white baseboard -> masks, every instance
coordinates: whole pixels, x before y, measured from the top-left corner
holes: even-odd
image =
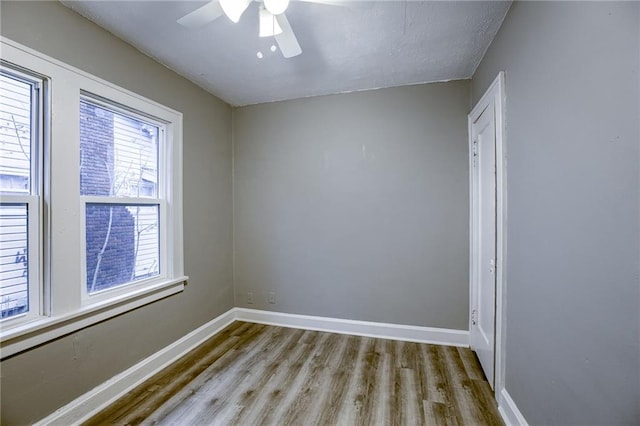
[[[152,355],[105,382],[39,421],[34,425],[58,425],[65,426],[78,424],[86,420],[115,401],[126,393],[207,340],[235,320],[233,308]]]
[[[498,397],[498,408],[501,415],[504,421],[507,426],[529,426],[526,420],[505,388],[503,389]]]
[[[82,423],[155,374],[210,338],[235,320],[296,328],[387,339],[456,346],[468,347],[469,341],[468,331],[340,319],[274,312],[240,308],[233,308],[216,318],[100,385],[44,418],[37,422],[35,426],[52,425],[68,426]]]
[[[296,328],[362,336],[386,339],[465,347],[469,347],[469,332],[465,330],[457,330],[416,326],[332,318],[284,313],[242,308],[235,308],[235,319],[243,321]]]

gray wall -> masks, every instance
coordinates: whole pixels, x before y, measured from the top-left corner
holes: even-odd
[[[508,217],[506,388],[531,424],[637,424],[640,418],[639,260],[639,58],[640,44],[638,3],[597,3],[515,2],[473,79],[473,97],[476,102],[499,71],[506,70]]]
[[[185,271],[191,278],[184,292],[75,333],[3,361],[1,407],[3,424],[23,424],[39,419],[66,403],[169,344],[233,306],[232,259],[231,110],[227,105],[56,2],[3,2],[1,6],[1,35],[12,39],[184,113],[184,203]]]
[[[466,118],[469,109],[470,81],[456,82],[421,85],[287,101],[239,108],[234,110],[235,285],[237,306],[321,316],[460,329],[468,328],[468,154]],[[266,294],[276,292],[276,304],[266,304]],[[246,292],[254,293],[255,304],[247,305]]]

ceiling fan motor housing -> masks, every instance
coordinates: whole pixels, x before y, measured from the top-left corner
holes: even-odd
[[[274,15],[279,15],[285,12],[289,4],[290,0],[264,0],[264,4],[266,9]]]

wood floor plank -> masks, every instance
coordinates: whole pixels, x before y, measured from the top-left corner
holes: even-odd
[[[401,364],[399,354],[400,348],[404,342],[388,340],[386,349],[389,357],[390,367],[387,373],[388,375],[388,386],[385,390],[388,394],[388,409],[390,414],[391,424],[396,425],[401,425],[403,416],[400,410],[402,403],[400,371]]]
[[[314,332],[305,331],[300,339],[300,344],[292,347],[290,352],[276,373],[272,376],[270,381],[266,384],[255,404],[249,407],[241,424],[253,425],[274,424],[277,417],[278,409],[286,404],[285,400],[287,396],[292,397],[290,390],[298,378],[303,376],[311,360],[311,357],[315,349],[315,344],[318,340],[319,334]]]
[[[486,380],[472,380],[471,385],[474,391],[474,405],[479,406],[483,413],[483,417],[485,420],[486,424],[499,425],[503,424],[493,392],[489,384]]]
[[[296,415],[297,411],[296,407],[300,404],[298,398],[304,398],[309,390],[309,377],[315,371],[317,371],[317,358],[331,336],[331,333],[317,333],[317,339],[314,345],[310,345],[310,349],[305,358],[300,360],[299,368],[295,369],[295,373],[288,382],[286,387],[281,387],[282,397],[278,399],[278,403],[274,405],[273,409],[269,414],[269,418],[264,419],[264,424],[276,424],[287,416]]]
[[[371,425],[388,425],[392,423],[392,417],[393,403],[392,399],[393,395],[390,391],[392,388],[392,383],[393,376],[389,373],[392,369],[392,359],[390,355],[386,350],[386,340],[377,339],[375,347],[378,358],[378,365],[376,369],[377,372],[374,396],[375,403],[373,404],[374,410],[371,414]]]
[[[356,400],[360,406],[356,412],[355,424],[360,425],[366,425],[375,424],[376,421],[383,421],[375,416],[376,412],[376,404],[380,403],[381,390],[377,378],[379,374],[381,363],[381,355],[376,349],[376,339],[368,338],[363,338],[361,348],[360,369],[353,374],[357,377],[357,393]],[[355,401],[344,401],[347,403],[352,402],[355,406]]]
[[[305,331],[297,329],[282,329],[288,335],[286,345],[273,355],[266,361],[259,378],[253,382],[251,388],[245,391],[240,402],[241,408],[237,414],[230,422],[232,424],[249,424],[247,416],[251,415],[251,407],[255,406],[259,409],[264,406],[265,400],[259,401],[259,398],[264,395],[268,395],[267,389],[270,383],[279,374],[287,373],[287,359],[292,353],[295,357],[295,347],[304,348],[299,342]]]
[[[477,380],[486,380],[485,376],[483,372],[478,359],[474,352],[471,349],[458,347],[456,349],[463,363],[465,371],[470,379]]]
[[[469,380],[465,382],[452,386],[454,403],[452,407],[459,424],[482,425],[502,425],[503,423],[495,405],[495,401],[492,397],[490,402],[486,398],[486,391],[480,384],[482,381]],[[488,382],[484,382],[490,390]]]
[[[446,379],[449,386],[450,387],[466,383],[469,381],[469,377],[465,369],[464,364],[458,352],[456,347],[440,346],[438,348],[441,359],[445,366],[444,370]]]
[[[473,353],[466,349],[344,335],[239,322],[235,322],[202,345],[133,390],[85,423],[89,425],[107,424],[214,425],[436,425],[503,425],[493,394]]]
[[[330,371],[330,366],[338,360],[338,356],[342,351],[346,344],[346,340],[340,336],[335,334],[330,334],[323,345],[318,352],[314,355],[312,364],[301,387],[301,391],[288,408],[282,418],[284,424],[303,424],[307,422],[311,424],[316,424],[315,412],[314,408],[323,403],[323,398],[325,395],[322,388],[325,373]]]
[[[423,401],[424,416],[426,425],[441,426],[459,426],[455,416],[451,412],[450,408],[446,404],[428,401]]]
[[[447,375],[445,372],[446,368],[440,347],[435,345],[421,345],[421,352],[423,356],[423,371],[424,380],[421,384],[423,388],[423,393],[424,399],[433,402],[442,403],[447,404],[450,400],[448,389]]]
[[[341,411],[344,410],[343,404],[352,404],[354,397],[348,394],[351,387],[349,377],[357,378],[358,364],[358,359],[362,352],[360,347],[366,345],[366,341],[353,336],[347,336],[346,340],[346,344],[337,364],[330,373],[330,383],[326,383],[326,390],[329,394],[324,399],[324,404],[319,408],[319,412],[316,415],[318,424],[328,425],[337,424]]]
[[[421,396],[419,393],[419,388],[417,384],[417,379],[415,370],[408,368],[398,368],[399,373],[400,387],[398,392],[399,396],[400,406],[394,407],[398,415],[398,424],[403,425],[409,425],[424,424],[424,415]]]

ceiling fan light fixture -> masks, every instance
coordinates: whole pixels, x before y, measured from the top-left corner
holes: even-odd
[[[252,0],[220,0],[220,4],[225,14],[232,22],[237,23],[244,12],[250,4]]]
[[[283,31],[274,16],[267,10],[263,8],[260,8],[259,15],[259,37],[271,37],[282,33]]]
[[[289,4],[289,0],[264,0],[264,4],[266,9],[274,15],[279,15],[285,12]]]

